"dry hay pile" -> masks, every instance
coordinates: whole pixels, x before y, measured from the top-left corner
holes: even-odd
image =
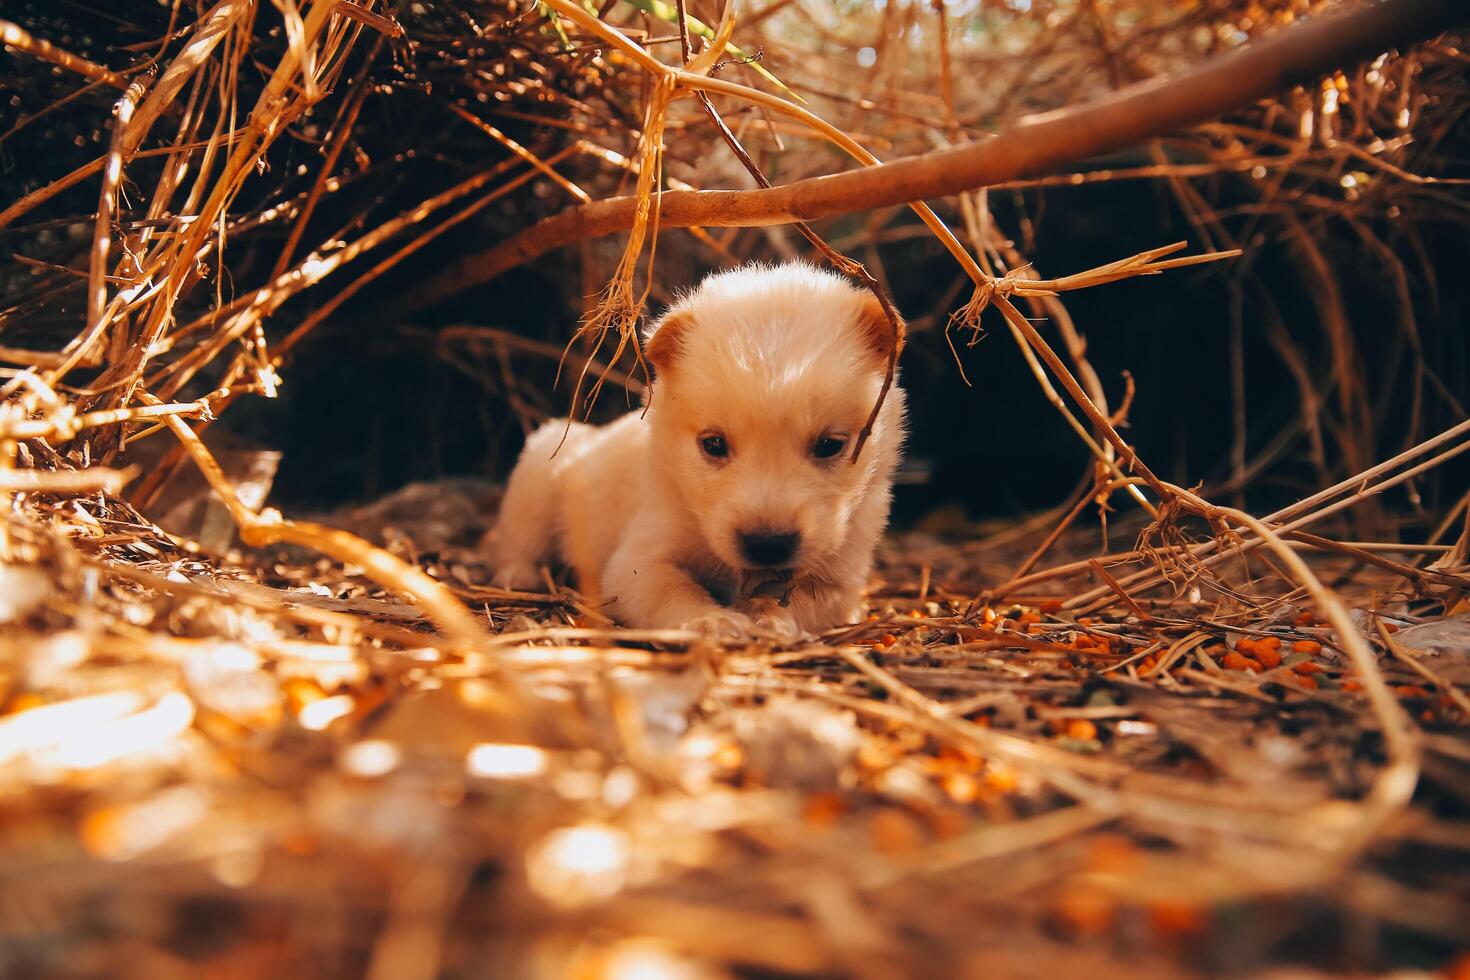
[[[968,339],[983,314],[1012,335],[1094,459],[1074,498],[1018,528],[984,536],[898,537],[887,547],[866,622],[790,648],[716,647],[694,635],[619,631],[564,586],[540,596],[493,590],[476,545],[488,501],[441,484],[308,523],[263,508],[269,478],[218,463],[198,434],[237,399],[274,395],[301,340],[355,300],[404,318],[565,240],[634,227],[622,258],[583,249],[589,326],[570,362],[597,378],[644,290],[663,290],[638,242],[691,234],[712,261],[791,251],[795,238],[763,229],[770,196],[710,200],[680,190],[796,181],[843,167],[811,132],[858,156],[971,150],[1024,115],[1192,66],[1327,7],[1309,2],[901,4],[854,8],[778,0],[733,22],[697,3],[692,42],[665,4],[323,3],[139,8],[22,3],[4,32],[4,270],[0,334],[0,970],[9,975],[507,974],[521,976],[1176,974],[1198,969],[1438,967],[1470,939],[1468,494],[1432,482],[1470,443],[1470,423],[1431,424],[1454,399],[1415,340],[1406,261],[1425,222],[1462,219],[1466,200],[1439,148],[1464,124],[1466,56],[1453,35],[1390,54],[1196,127],[1125,145],[1086,173],[1018,173],[920,217],[965,272],[915,326]],[[999,228],[987,196],[1048,183],[1161,180],[1191,216],[1206,258],[1287,233],[1327,330],[1335,384],[1326,405],[1303,370],[1304,432],[1322,490],[1260,519],[1162,479],[1131,451],[1059,293],[1180,265],[1167,248],[1045,282],[1025,264],[1026,231]],[[1393,453],[1376,464],[1369,391],[1323,244],[1345,227],[1403,287],[1403,365],[1415,407]],[[471,227],[505,239],[406,290],[393,270]],[[917,230],[881,209],[813,248],[861,254],[874,284],[888,278],[870,244]],[[1446,5],[1398,1],[1356,11],[1405,17],[1420,34]],[[1401,532],[1372,508],[1410,498],[1442,501]],[[503,371],[504,393],[529,422],[550,399]],[[1128,550],[1102,550],[1080,520],[1094,504]],[[160,528],[170,491],[195,509],[191,532]],[[855,186],[851,211],[897,202],[881,181]],[[560,342],[493,335],[497,351],[560,353]],[[1232,467],[1237,490],[1288,444]],[[1227,183],[1254,196],[1226,210],[1212,196]],[[712,101],[670,100],[677,86],[705,88]],[[1050,319],[1057,350],[1019,310]],[[632,351],[612,376],[638,387]],[[197,470],[214,494],[178,489]],[[1284,332],[1283,358],[1311,362]]]

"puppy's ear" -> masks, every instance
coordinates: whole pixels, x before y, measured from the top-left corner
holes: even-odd
[[[693,327],[693,315],[688,311],[675,311],[667,314],[655,324],[653,331],[645,342],[643,351],[645,359],[658,374],[665,374],[680,357],[684,351],[687,332]]]
[[[895,320],[891,322],[881,302],[870,291],[863,297],[855,328],[864,347],[870,350],[885,367],[891,354],[896,357],[902,351],[906,336],[906,324],[895,310]]]

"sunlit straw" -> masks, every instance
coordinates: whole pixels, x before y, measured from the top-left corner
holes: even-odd
[[[508,779],[532,777],[544,772],[547,765],[546,753],[535,746],[507,744],[481,743],[472,748],[467,756],[466,766],[470,775],[485,778],[497,778]]]
[[[348,695],[337,695],[312,702],[302,707],[298,714],[298,722],[302,727],[312,731],[323,731],[334,721],[351,713],[354,707],[354,700]]]

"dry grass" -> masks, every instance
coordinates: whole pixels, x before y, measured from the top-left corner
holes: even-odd
[[[1291,936],[1316,963],[1432,960],[1465,939],[1464,823],[1454,818],[1466,766],[1464,620],[1436,617],[1443,601],[1400,592],[1401,576],[1372,566],[1327,597],[1296,588],[1295,549],[1270,564],[1237,552],[1189,597],[1134,587],[1084,616],[1069,608],[1095,574],[1115,587],[1146,555],[1090,557],[1086,540],[1064,536],[1050,566],[1003,596],[975,590],[1007,577],[1023,549],[985,538],[957,544],[898,539],[886,551],[868,622],[792,648],[716,648],[687,633],[612,630],[571,591],[522,596],[474,586],[489,576],[473,543],[489,514],[421,485],[388,505],[333,517],[412,559],[496,634],[468,649],[370,580],[368,567],[311,562],[303,551],[270,549],[208,560],[115,501],[32,497],[32,522],[12,525],[4,657],[17,668],[0,742],[7,759],[6,923],[22,968],[72,974],[94,957],[144,956],[151,974],[222,967],[399,976],[496,969],[524,976],[611,975],[645,955],[663,969],[894,974],[1008,971],[1014,949],[1053,970],[1077,957],[1103,975],[1259,964]],[[1312,582],[1351,571],[1353,558],[1308,548]],[[1327,622],[1339,600],[1355,609],[1351,635]],[[1445,549],[1405,546],[1371,552],[1410,561]],[[1436,586],[1470,587],[1464,569],[1434,572]],[[1441,654],[1424,634],[1458,622]],[[1336,930],[1370,922],[1361,948]]]
[[[1418,340],[1407,261],[1424,221],[1464,219],[1467,199],[1436,150],[1463,119],[1466,59],[1454,35],[1378,59],[1076,174],[1047,174],[912,209],[960,268],[947,305],[909,318],[969,341],[994,307],[1044,392],[1092,455],[1075,497],[1015,530],[894,539],[865,622],[793,647],[713,646],[693,634],[620,631],[558,580],[544,596],[494,590],[475,546],[485,503],[431,487],[314,522],[283,517],[219,462],[199,435],[240,398],[273,397],[301,341],[363,295],[399,310],[476,285],[485,264],[452,267],[417,296],[397,297],[392,271],[455,230],[497,221],[509,240],[545,213],[528,188],[576,208],[634,185],[634,232],[566,362],[577,374],[636,388],[635,329],[647,299],[659,295],[660,190],[766,185],[836,172],[832,146],[861,163],[967,144],[1026,116],[1187,67],[1333,5],[1316,3],[903,5],[847,10],[784,0],[741,15],[692,3],[690,30],[664,5],[302,3],[223,2],[110,24],[115,38],[44,36],[62,18],[0,24],[16,92],[53,93],[23,108],[0,143],[61,130],[95,156],[33,169],[0,214],[15,264],[1,273],[0,504],[0,965],[26,975],[238,973],[583,976],[1100,974],[1167,975],[1305,959],[1313,969],[1441,964],[1467,936],[1470,518],[1463,495],[1408,545],[1375,513],[1386,490],[1417,488],[1470,446],[1470,423],[1431,427],[1460,409]],[[1334,385],[1324,394],[1287,330],[1275,342],[1298,378],[1319,492],[1262,518],[1160,477],[1121,435],[1130,401],[1112,407],[1063,300],[1066,291],[1224,258],[1248,271],[1264,240],[1284,237],[1328,335]],[[989,195],[1028,186],[1157,180],[1189,215],[1202,255],[1165,246],[1082,273],[1044,278],[991,211]],[[1411,409],[1400,447],[1377,464],[1373,399],[1327,246],[1346,229],[1394,284]],[[891,303],[876,249],[796,223],[807,242]],[[164,496],[192,470],[202,475],[200,541],[157,526]],[[379,110],[388,96],[443,111],[442,131],[408,145]],[[764,230],[675,229],[724,262],[763,253]],[[545,354],[556,346],[464,327],[437,339]],[[1134,546],[1108,553],[1085,527],[1092,507]],[[134,443],[168,437],[174,444],[146,474],[128,463]],[[1243,434],[1231,470],[1238,489],[1264,464],[1245,457]],[[1226,182],[1252,204],[1213,203]],[[515,411],[539,411],[506,377]]]

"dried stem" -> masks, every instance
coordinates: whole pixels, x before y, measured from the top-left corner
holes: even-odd
[[[421,570],[347,532],[313,523],[289,521],[272,509],[257,513],[245,506],[208,449],[177,413],[163,416],[171,430],[187,450],[216,495],[224,503],[239,530],[243,542],[253,547],[265,547],[282,542],[315,549],[345,564],[361,565],[368,577],[421,606],[451,640],[467,650],[479,646],[485,638],[483,631],[467,611],[438,583]],[[139,397],[148,405],[162,404],[146,392],[139,391]]]
[[[1455,23],[1461,12],[1457,0],[1392,0],[1367,7],[1316,17],[1212,59],[1183,75],[1140,83],[1093,102],[1028,119],[985,140],[900,160],[863,170],[803,180],[766,190],[671,192],[662,196],[660,221],[663,226],[756,226],[794,222],[935,198],[1032,175],[1209,120],[1369,55],[1434,34]],[[571,242],[613,233],[630,227],[638,204],[636,196],[602,200],[555,215],[486,251],[465,258],[410,296],[410,306],[429,303]],[[743,97],[807,122],[829,139],[836,139],[829,127],[816,125],[787,100],[710,80],[683,78],[692,87]],[[668,70],[637,45],[619,48],[652,73]],[[590,30],[597,21],[564,0],[552,4]]]

